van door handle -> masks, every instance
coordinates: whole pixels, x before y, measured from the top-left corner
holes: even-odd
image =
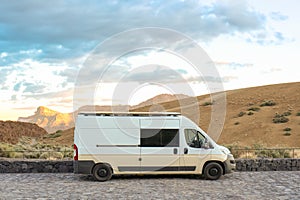
[[[177,154],[178,153],[178,149],[176,148],[174,148],[173,151],[174,154]]]
[[[184,148],[184,154],[187,154],[188,152],[188,148]]]

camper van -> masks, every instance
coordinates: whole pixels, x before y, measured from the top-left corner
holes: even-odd
[[[233,156],[228,149],[215,143],[205,132],[189,119],[179,113],[175,113],[165,112],[163,113],[139,112],[117,113],[111,112],[103,113],[79,113],[76,120],[74,136],[74,174],[92,174],[95,179],[99,181],[106,181],[111,179],[112,175],[133,174],[197,174],[202,175],[207,179],[214,180],[219,179],[222,175],[233,172],[235,168],[235,161]]]

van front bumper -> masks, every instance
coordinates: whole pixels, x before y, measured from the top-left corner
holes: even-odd
[[[231,173],[235,171],[236,167],[236,163],[234,158],[232,154],[228,154],[227,157],[226,161],[224,161],[225,169],[225,174]]]
[[[90,160],[81,161],[75,160],[73,161],[74,173],[77,174],[90,174],[92,173],[92,169],[95,164],[95,162],[93,161],[88,161]]]

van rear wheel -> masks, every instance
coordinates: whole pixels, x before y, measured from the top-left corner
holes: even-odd
[[[221,165],[215,162],[213,162],[208,164],[207,164],[204,170],[204,177],[209,180],[216,180],[220,178],[223,174],[223,169]]]
[[[112,170],[110,166],[106,164],[97,164],[93,169],[92,174],[93,172],[93,177],[98,181],[102,181],[100,182],[106,181],[111,179],[112,175]]]

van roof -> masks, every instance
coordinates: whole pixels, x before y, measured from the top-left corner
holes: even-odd
[[[181,115],[181,113],[175,112],[81,112],[77,115],[92,116],[177,116]]]

